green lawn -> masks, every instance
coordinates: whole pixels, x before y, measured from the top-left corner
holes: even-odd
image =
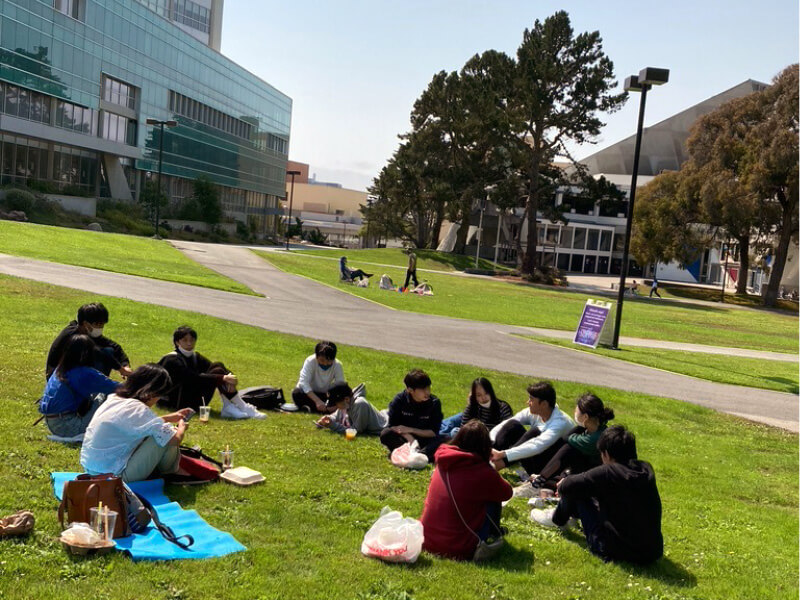
[[[393,265],[401,268],[405,271],[408,263],[408,255],[401,249],[347,249],[334,248],[293,251],[304,255],[318,256],[338,260],[342,256],[346,256],[349,264],[354,268],[364,265]],[[475,267],[474,257],[467,256],[425,249],[414,249],[417,259],[417,269],[425,269],[447,271],[462,271],[466,269]],[[479,269],[495,269],[506,270],[505,266],[497,267],[492,262],[485,259],[479,259]],[[367,273],[371,270],[365,267]]]
[[[388,268],[376,269],[370,287],[365,289],[339,282],[337,265],[333,262],[297,253],[257,252],[284,271],[302,275],[345,291],[400,310],[525,326],[565,330],[575,330],[588,295],[562,290],[510,283],[492,278],[477,278],[434,273],[420,273],[420,279],[430,282],[435,295],[428,297],[384,291],[377,287],[379,274],[387,273],[397,286],[403,284],[406,269]],[[797,317],[768,311],[756,311],[714,306],[657,302],[644,299],[630,299],[625,305],[621,335],[626,336],[730,347],[739,347],[793,353],[798,352]],[[360,265],[352,259],[353,266]]]
[[[258,295],[245,286],[196,263],[165,241],[123,234],[105,233],[26,223],[0,221],[0,253],[8,254],[150,278],[187,284],[251,295]]]
[[[599,347],[595,349],[576,345],[571,341],[538,336],[520,336],[544,343],[552,344],[580,352],[587,352],[699,378],[715,382],[767,389],[795,394],[799,391],[798,363],[776,361],[703,353],[628,346],[615,350]]]
[[[33,426],[47,348],[58,331],[88,297],[86,293],[0,276],[0,373],[6,410],[0,412],[0,435],[8,441],[0,449],[0,504],[3,514],[28,507],[37,517],[35,534],[24,540],[0,540],[0,596],[4,599],[297,599],[352,598],[374,600],[573,598],[650,600],[797,598],[798,436],[683,403],[600,388],[593,389],[638,436],[639,455],[654,464],[662,499],[666,557],[650,568],[605,564],[588,554],[578,534],[564,535],[537,527],[528,520],[528,506],[515,499],[504,512],[504,523],[510,530],[508,546],[497,562],[482,566],[453,562],[423,554],[415,566],[391,566],[360,556],[359,549],[364,534],[385,504],[417,518],[421,511],[431,470],[409,473],[392,468],[376,438],[360,437],[354,443],[315,428],[309,415],[270,414],[266,421],[226,422],[213,417],[207,426],[192,421],[186,441],[213,453],[230,443],[238,462],[263,472],[268,481],[252,489],[218,483],[199,488],[167,488],[168,495],[247,545],[248,551],[219,559],[173,563],[134,563],[118,554],[88,560],[68,556],[57,541],[56,504],[48,477],[51,471],[78,469],[78,450],[47,442],[43,425]],[[199,350],[233,368],[244,385],[267,383],[291,390],[304,357],[311,352],[314,340],[282,335],[213,318],[119,299],[100,297],[112,313],[108,334],[123,345],[135,364],[154,360],[171,349],[171,330],[186,322],[199,330]],[[350,382],[366,381],[370,401],[383,408],[401,387],[402,374],[416,365],[429,371],[448,415],[461,409],[471,380],[480,374],[490,377],[500,395],[518,409],[524,404],[527,378],[345,346],[339,353]],[[562,407],[571,412],[574,400],[587,386],[555,382]]]

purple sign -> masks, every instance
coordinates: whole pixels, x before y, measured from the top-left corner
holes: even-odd
[[[610,307],[609,303],[599,303],[595,304],[590,300],[586,304],[573,341],[574,343],[591,347],[596,348],[602,331],[609,313]]]

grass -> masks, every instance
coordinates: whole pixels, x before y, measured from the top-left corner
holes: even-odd
[[[335,249],[326,249],[302,250],[298,254],[323,257],[338,260],[342,256],[347,256],[348,264],[355,269],[361,265],[391,265],[399,267],[405,271],[408,263],[408,255],[400,248],[386,249]],[[437,270],[450,272],[459,271],[475,267],[474,257],[425,249],[414,249],[417,259],[417,269]],[[485,259],[480,259],[478,264],[480,269],[499,270],[509,270],[505,267],[497,266],[492,262]]]
[[[786,362],[713,354],[629,346],[614,350],[600,347],[593,349],[576,345],[571,341],[538,336],[520,336],[542,343],[546,343],[581,352],[587,352],[703,379],[719,383],[747,386],[796,394],[800,391],[797,362]]]
[[[640,455],[654,465],[664,508],[665,558],[648,568],[606,564],[588,554],[579,535],[542,530],[528,520],[528,506],[515,500],[504,511],[504,523],[510,530],[508,546],[497,561],[483,566],[454,562],[423,554],[414,566],[391,566],[359,555],[362,537],[385,504],[417,518],[421,512],[431,470],[404,472],[391,467],[377,439],[364,436],[352,442],[313,427],[310,415],[271,414],[265,421],[229,422],[218,420],[219,401],[215,399],[210,424],[192,423],[186,441],[213,453],[230,443],[238,462],[263,472],[267,482],[251,489],[218,484],[197,488],[168,487],[167,493],[186,508],[197,510],[209,523],[233,534],[249,550],[220,559],[137,564],[120,555],[84,559],[69,557],[57,542],[56,504],[49,480],[50,471],[78,469],[78,450],[45,441],[44,426],[33,427],[47,347],[78,306],[90,299],[102,300],[113,314],[108,334],[123,345],[135,365],[154,360],[169,350],[173,327],[188,322],[200,332],[198,350],[229,365],[246,385],[270,383],[291,390],[304,357],[311,352],[314,340],[278,334],[214,318],[0,276],[0,378],[3,382],[5,410],[0,413],[0,435],[8,441],[0,449],[0,506],[5,514],[24,507],[35,511],[36,530],[29,538],[0,540],[0,596],[4,599],[279,599],[350,598],[376,600],[562,598],[678,600],[797,598],[798,462],[796,435],[675,401],[599,388],[594,389],[637,434]],[[343,346],[339,354],[350,382],[366,381],[369,399],[380,408],[402,387],[402,375],[413,366],[428,370],[448,415],[462,409],[470,380],[481,374],[490,377],[499,393],[518,410],[524,403],[526,379],[515,375]],[[561,406],[568,410],[586,386],[556,381]]]
[[[720,290],[705,288],[694,287],[686,285],[672,285],[659,283],[659,292],[662,296],[682,299],[683,298],[713,302],[720,302],[721,296]],[[754,308],[759,308],[763,306],[763,297],[754,294],[740,295],[726,291],[723,303]],[[798,313],[798,303],[787,300],[778,300],[775,308],[791,313]],[[649,294],[650,290],[649,286],[638,285],[638,293],[645,296]]]
[[[245,286],[196,263],[165,241],[127,235],[79,230],[28,223],[0,221],[0,252],[13,255],[127,274],[251,295],[258,295]]]
[[[265,258],[284,271],[301,275],[399,310],[524,326],[564,330],[575,330],[588,296],[584,293],[512,283],[492,278],[465,277],[434,273],[419,273],[420,279],[430,282],[435,295],[428,297],[390,292],[378,289],[376,279],[382,273],[387,273],[397,285],[403,285],[405,269],[387,267],[376,271],[371,286],[365,289],[339,282],[337,264],[298,253],[258,252]],[[661,302],[645,298],[628,300],[625,305],[621,335],[626,336],[701,344],[794,353],[798,352],[797,317],[768,311],[744,310],[726,307]]]

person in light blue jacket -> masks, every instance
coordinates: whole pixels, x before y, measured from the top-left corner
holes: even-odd
[[[528,407],[493,428],[491,434],[494,449],[491,458],[493,464],[498,470],[518,461],[529,474],[538,474],[555,454],[562,444],[564,438],[575,426],[572,420],[560,410],[556,403],[556,392],[550,382],[543,381],[528,386]]]

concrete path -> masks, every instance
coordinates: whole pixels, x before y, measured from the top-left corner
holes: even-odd
[[[528,377],[557,379],[679,399],[792,431],[798,432],[798,407],[795,395],[714,383],[588,354],[535,343],[509,334],[530,334],[527,328],[395,311],[308,280],[281,272],[244,248],[181,242],[177,245],[198,262],[241,282],[266,296],[261,298],[0,254],[0,273],[97,293],[206,314],[276,331],[305,336],[315,340],[327,338],[341,343],[520,374]]]

